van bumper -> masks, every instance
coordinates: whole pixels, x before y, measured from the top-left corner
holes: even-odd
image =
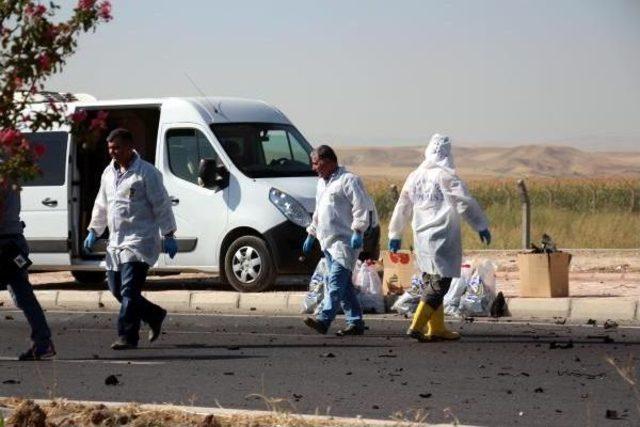
[[[313,252],[302,261],[299,259],[302,255],[302,246],[307,234],[306,230],[302,227],[295,224],[290,221],[286,221],[265,232],[264,236],[271,251],[278,274],[311,274],[317,265],[321,256],[320,248],[317,240],[314,246]]]

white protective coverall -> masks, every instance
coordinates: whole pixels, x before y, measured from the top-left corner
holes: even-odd
[[[140,158],[137,152],[131,165],[118,182],[115,161],[111,161],[102,174],[100,187],[94,205],[89,230],[93,229],[98,237],[109,227],[109,242],[107,248],[106,265],[108,270],[119,270],[118,265],[127,262],[140,261],[152,266],[156,263],[161,249],[161,234],[166,235],[176,230],[176,224],[171,206],[171,202],[162,181],[162,175],[154,166]]]
[[[338,167],[326,182],[322,177],[318,180],[316,196],[316,205],[311,224],[307,229],[308,233],[318,238],[322,251],[328,251],[333,260],[349,270],[353,270],[360,250],[351,249],[350,242],[353,231],[364,233],[369,227],[377,225],[377,216],[373,202],[367,193],[360,178],[343,167]]]
[[[425,161],[407,177],[389,224],[389,239],[401,239],[403,230],[413,213],[412,225],[417,262],[422,272],[453,278],[460,276],[462,255],[461,232],[461,216],[478,232],[488,228],[488,220],[477,202],[468,192],[465,185],[455,172],[449,137],[434,133],[425,151]]]

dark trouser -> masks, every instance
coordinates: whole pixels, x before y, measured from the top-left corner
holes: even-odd
[[[426,284],[422,295],[421,296],[421,300],[436,310],[442,305],[444,297],[448,291],[453,278],[441,277],[436,274],[423,273],[423,282]]]
[[[27,271],[23,269],[10,274],[0,272],[0,289],[8,288],[16,306],[22,310],[31,328],[31,338],[35,345],[40,346],[46,346],[50,343],[51,335],[44,313],[39,303],[34,294],[32,286],[29,281]],[[28,246],[25,239],[20,233],[11,238],[0,238],[0,245],[6,244],[9,240],[13,240],[21,249],[26,254],[28,254]]]
[[[143,262],[132,262],[121,264],[119,271],[107,271],[108,284],[111,292],[114,296],[121,304],[118,320],[118,336],[133,344],[137,344],[139,339],[139,332],[141,320],[147,323],[153,323],[158,321],[162,318],[164,311],[161,307],[152,303],[142,296],[141,292],[147,276],[149,265]]]

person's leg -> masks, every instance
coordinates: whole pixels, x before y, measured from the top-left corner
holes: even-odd
[[[327,261],[327,265],[328,273],[325,282],[326,286],[322,309],[316,317],[316,320],[328,328],[336,316],[337,308],[340,303],[340,289],[338,288],[339,280],[335,277],[340,271],[336,268],[340,265],[332,260],[330,253],[325,252],[325,256]]]
[[[345,320],[347,325],[347,329],[343,330],[341,334],[352,334],[349,332],[355,332],[355,334],[361,334],[364,330],[364,326],[362,309],[359,301],[357,297],[356,291],[352,281],[352,271],[335,262],[335,273],[332,279],[338,282],[335,286],[338,290],[341,305],[345,314]]]
[[[145,263],[141,262],[132,262],[120,264],[120,271],[121,281],[120,294],[122,298],[121,313],[119,320],[119,333],[120,337],[125,339],[128,344],[137,345],[139,338],[139,333],[141,318],[141,309],[143,305],[141,291],[146,278],[149,266]]]
[[[434,340],[438,339],[447,340],[456,340],[460,338],[460,334],[447,329],[444,320],[444,314],[443,299],[449,289],[452,279],[445,277],[443,278],[437,275],[430,276],[430,282],[426,289],[425,295],[423,295],[423,299],[430,307],[435,308],[435,312],[430,317],[427,324],[426,332],[425,337],[429,340]]]
[[[125,308],[123,304],[122,292],[121,290],[122,284],[122,280],[121,271],[109,270],[107,272],[107,280],[109,289],[112,294],[121,304],[118,316],[117,323],[117,327],[118,337],[124,337],[126,333],[123,326],[124,324]]]
[[[161,332],[162,324],[167,314],[167,311],[150,301],[140,294],[139,301],[139,308],[140,318],[149,325],[150,329],[148,338],[150,342],[154,341],[160,336]],[[144,280],[141,286],[141,291],[144,284]]]
[[[35,296],[32,286],[29,281],[27,271],[23,270],[11,275],[7,281],[7,287],[17,307],[21,309],[25,316],[31,328],[31,338],[38,350],[45,349],[51,345],[51,333],[41,306]]]

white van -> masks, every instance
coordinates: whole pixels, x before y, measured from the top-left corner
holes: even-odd
[[[179,251],[174,260],[162,253],[153,271],[194,271],[218,273],[238,291],[262,291],[273,285],[278,274],[310,273],[321,255],[317,247],[313,255],[301,261],[301,248],[315,203],[316,178],[310,163],[311,146],[281,111],[261,101],[226,98],[177,98],[100,101],[64,98],[69,113],[81,110],[87,111],[89,122],[101,112],[107,112],[107,126],[94,144],[83,143],[66,128],[26,134],[31,141],[44,145],[46,150],[40,162],[43,175],[23,186],[21,219],[26,223],[25,234],[30,246],[34,270],[70,270],[79,282],[103,281],[104,237],[92,253],[86,253],[82,247],[102,172],[109,161],[105,139],[108,132],[117,127],[125,127],[133,133],[139,155],[162,171],[165,186],[172,200],[178,229],[176,235]]]

